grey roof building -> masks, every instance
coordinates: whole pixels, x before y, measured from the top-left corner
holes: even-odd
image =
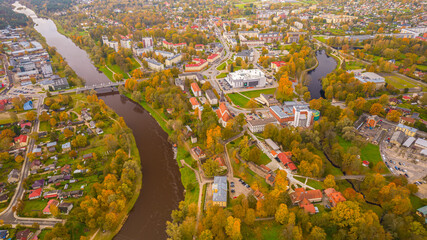
[[[217,205],[222,207],[226,207],[227,205],[227,181],[227,177],[225,176],[215,176],[214,179],[214,183],[212,184],[213,200],[213,205]]]
[[[392,136],[390,140],[390,142],[397,145],[398,146],[399,146],[403,143],[405,136],[405,134],[403,132],[399,131],[395,131]]]

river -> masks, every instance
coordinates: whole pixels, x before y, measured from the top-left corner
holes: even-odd
[[[59,33],[55,24],[51,19],[38,17],[33,10],[29,9],[17,2],[13,3],[16,12],[22,13],[30,17],[35,24],[35,29],[45,38],[48,45],[56,48],[58,53],[66,60],[68,64],[76,73],[80,77],[86,81],[86,85],[89,86],[101,83],[105,83],[111,81],[93,65],[88,54],[73,43],[71,39]]]
[[[156,239],[166,239],[166,222],[170,217],[172,210],[177,208],[180,201],[184,200],[184,188],[181,183],[179,170],[171,145],[168,141],[168,136],[149,113],[138,104],[117,93],[115,94],[98,96],[119,115],[123,117],[126,123],[133,132],[141,159],[143,180],[140,195],[121,230],[115,238],[119,240]],[[36,24],[35,29],[45,37],[48,44],[57,48],[58,52],[65,58],[72,69],[85,81],[88,86],[98,83],[110,82],[104,74],[98,72],[91,62],[87,53],[74,44],[71,40],[57,32],[57,28],[52,20],[37,17],[32,10],[26,8],[17,11],[31,17]],[[14,3],[16,7],[25,7],[18,3]]]
[[[311,95],[312,100],[313,99],[317,99],[321,97],[325,98],[324,97],[324,91],[323,93],[322,87],[321,78],[325,77],[326,75],[330,73],[336,68],[337,64],[337,63],[333,57],[329,57],[326,53],[325,50],[321,50],[316,52],[316,57],[319,63],[317,67],[315,69],[308,72],[308,76],[309,76],[311,80],[308,86],[308,89]]]

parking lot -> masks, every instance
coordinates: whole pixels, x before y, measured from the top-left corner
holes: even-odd
[[[15,97],[21,95],[32,95],[36,94],[42,90],[42,89],[38,87],[28,86],[21,86],[19,87],[13,87],[13,88],[9,90],[8,95],[12,96],[10,97]]]

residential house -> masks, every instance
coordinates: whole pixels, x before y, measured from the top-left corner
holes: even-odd
[[[191,90],[194,96],[196,97],[200,97],[202,96],[202,92],[200,88],[197,83],[193,82],[192,84],[191,82]]]
[[[85,160],[92,159],[93,157],[93,153],[89,153],[84,155],[83,156],[84,161]]]
[[[228,189],[227,182],[227,177],[225,176],[215,176],[214,179],[214,183],[212,184],[213,204],[214,205],[222,207],[226,207],[227,205],[227,194],[228,192],[227,187]]]
[[[73,203],[67,202],[61,202],[63,203],[59,204],[58,208],[61,213],[68,215],[70,211],[71,211],[73,207]]]
[[[303,198],[298,204],[300,208],[303,208],[306,213],[311,214],[315,214],[318,210],[316,212],[316,208],[307,198]]]
[[[218,99],[212,90],[208,89],[209,90],[206,90],[205,94],[208,101],[211,105],[215,105],[218,104]]]
[[[274,124],[278,125],[279,124],[277,120],[274,118],[267,118],[265,119],[259,119],[251,120],[247,121],[249,130],[253,133],[256,133],[263,132],[266,125],[270,124]]]
[[[42,149],[38,147],[36,148],[34,148],[32,152],[33,154],[34,152],[35,156],[41,156],[42,152]]]
[[[34,233],[29,230],[31,229],[24,229],[26,230],[18,231],[15,236],[16,240],[31,240]]]
[[[219,119],[219,123],[224,127],[227,125],[228,121],[232,119],[232,115],[231,114],[227,108],[225,104],[226,103],[222,103],[224,102],[220,103],[219,107],[216,111],[217,115]]]
[[[46,146],[49,152],[55,152],[56,150],[57,142],[48,142]]]
[[[399,123],[405,125],[409,125],[413,126],[415,124],[416,120],[414,118],[410,117],[401,117],[399,121]]]
[[[193,154],[195,155],[197,160],[201,160],[207,157],[206,156],[206,155],[202,149],[198,146],[194,147],[191,149]]]
[[[71,166],[68,164],[64,165],[61,169],[61,174],[68,175],[71,173]]]
[[[42,165],[41,161],[37,159],[35,161],[34,159],[32,163],[31,161],[30,170],[32,171],[40,169],[40,168]]]
[[[43,187],[45,182],[45,180],[43,179],[38,180],[34,181],[34,182],[31,187],[31,188],[35,190],[35,189],[39,189]]]
[[[67,152],[71,150],[71,146],[70,142],[69,142],[62,144],[62,148],[63,152]]]
[[[272,69],[276,72],[278,72],[279,71],[281,67],[286,65],[286,62],[282,61],[274,61],[276,62],[271,62],[271,69]]]
[[[61,190],[51,190],[53,191],[45,192],[43,195],[44,198],[47,199],[52,198],[56,198],[61,194]]]
[[[195,109],[200,107],[201,106],[197,99],[198,98],[192,97],[189,99],[192,106],[192,109],[195,110]]]
[[[37,199],[41,197],[42,193],[42,189],[40,186],[40,188],[33,190],[30,191],[29,195],[28,199],[29,197],[29,200]]]
[[[275,179],[274,175],[270,174],[268,174],[265,179],[267,184],[270,184],[268,185],[272,186],[274,185]]]
[[[288,168],[292,171],[296,171],[297,169],[297,168],[291,159],[292,154],[289,152],[282,152],[277,155],[277,156],[281,162],[282,162],[284,166]]]
[[[43,214],[47,215],[51,214],[50,209],[50,208],[53,204],[53,206],[58,206],[59,202],[57,200],[53,199],[52,199],[50,200],[49,200],[46,206],[43,210]]]
[[[327,197],[329,202],[331,203],[332,207],[336,207],[338,203],[346,201],[346,200],[342,194],[342,193],[337,191],[333,188],[329,188],[324,190],[325,194]]]
[[[303,188],[296,188],[295,191],[290,194],[290,197],[293,204],[297,204],[303,200],[304,198],[308,200],[311,203],[316,202],[320,202],[322,199],[323,195],[321,191],[319,190],[308,190],[308,191]]]
[[[15,145],[18,149],[19,148],[27,146],[28,142],[29,139],[27,135],[19,135],[19,136],[14,138]]]
[[[12,184],[18,182],[19,180],[20,173],[17,169],[13,169],[8,175],[8,183]]]
[[[64,181],[64,175],[62,174],[58,175],[56,175],[51,177],[50,179],[49,177],[48,184],[50,184]]]

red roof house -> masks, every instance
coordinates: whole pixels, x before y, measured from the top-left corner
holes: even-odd
[[[53,205],[58,206],[59,202],[57,200],[53,199],[52,199],[50,200],[49,200],[46,206],[43,210],[43,214],[51,214],[50,210],[50,206]]]
[[[29,195],[29,200],[31,200],[36,199],[41,197],[42,192],[42,188],[37,188],[39,189],[33,190],[31,191]]]
[[[321,191],[319,190],[310,190],[306,191],[304,188],[296,188],[294,192],[290,194],[291,200],[293,204],[299,204],[305,197],[309,202],[313,203],[314,202],[320,202],[322,199],[323,195]]]
[[[292,171],[296,171],[297,169],[297,168],[293,162],[292,163],[291,158],[292,154],[289,152],[281,152],[283,153],[279,153],[277,156],[283,164],[284,166],[288,168]]]
[[[324,190],[325,194],[328,198],[329,202],[331,203],[332,207],[336,207],[338,203],[346,201],[346,200],[342,194],[342,193],[337,191],[333,188],[329,188]]]
[[[190,102],[192,106],[192,108],[193,110],[199,107],[200,105],[197,99],[198,98],[192,97],[190,98]]]
[[[14,140],[15,144],[19,147],[23,147],[27,145],[28,143],[28,136],[26,135],[21,135],[19,136],[14,138]]]
[[[202,95],[201,89],[200,88],[196,82],[192,82],[194,83],[191,83],[191,89],[194,95],[194,96],[199,97],[203,96]]]

